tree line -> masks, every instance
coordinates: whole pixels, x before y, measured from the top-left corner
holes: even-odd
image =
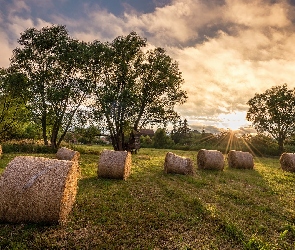
[[[157,147],[169,147],[179,149],[183,149],[198,150],[202,148],[213,149],[218,149],[226,154],[231,149],[246,151],[259,155],[280,155],[283,151],[294,152],[295,150],[295,89],[288,89],[287,83],[280,86],[275,86],[268,89],[263,93],[256,93],[247,103],[249,107],[247,114],[247,120],[252,122],[253,126],[257,131],[256,135],[245,134],[242,136],[237,137],[233,131],[228,130],[215,134],[205,133],[205,130],[201,133],[195,133],[189,129],[186,119],[183,122],[180,120],[179,124],[174,123],[173,129],[169,135],[163,131],[158,130],[155,136],[154,141],[150,140],[150,145]],[[145,146],[149,140],[147,139],[143,140]]]
[[[226,154],[231,150],[236,150],[250,152],[254,155],[259,156],[276,156],[281,154],[276,140],[273,138],[263,133],[239,135],[234,131],[228,129],[220,131],[219,133],[212,133],[204,131],[199,131],[190,129],[185,132],[180,128],[176,134],[164,128],[158,128],[153,136],[146,135],[141,137],[141,146],[149,148],[157,148],[181,150],[197,151],[201,149],[218,150],[225,154]],[[290,151],[295,151],[295,136],[286,140],[285,145],[285,150]]]

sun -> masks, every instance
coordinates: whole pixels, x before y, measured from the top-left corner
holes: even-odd
[[[241,112],[236,112],[225,114],[221,114],[218,116],[219,122],[219,127],[220,127],[233,130],[237,130],[243,127],[249,126],[250,124],[246,119],[246,111],[239,111]]]

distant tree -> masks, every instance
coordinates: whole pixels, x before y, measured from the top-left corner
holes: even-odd
[[[130,133],[144,127],[148,124],[160,123],[165,125],[166,123],[174,120],[178,116],[174,109],[175,105],[183,103],[187,98],[186,94],[181,88],[183,80],[177,64],[166,53],[163,48],[158,48],[144,52],[143,49],[146,45],[146,40],[133,32],[126,36],[119,36],[110,43],[102,44],[96,41],[91,45],[94,51],[92,60],[93,78],[97,85],[96,90],[96,102],[94,106],[94,113],[97,120],[104,120],[112,140],[112,144],[115,150],[125,150]],[[99,53],[94,53],[96,49]],[[99,66],[103,63],[103,67]]]
[[[28,79],[28,84],[24,90],[27,94],[28,99],[27,106],[31,111],[35,122],[40,122],[42,129],[42,134],[45,145],[48,145],[48,137],[49,135],[52,148],[57,148],[60,144],[71,125],[75,116],[89,93],[91,93],[91,83],[85,76],[88,70],[86,62],[88,62],[87,54],[88,50],[87,44],[78,41],[69,37],[68,33],[64,26],[58,25],[54,25],[50,27],[45,27],[39,30],[32,28],[27,29],[22,33],[18,42],[22,46],[13,50],[13,56],[10,64]]]
[[[266,133],[272,136],[277,141],[279,148],[280,152],[284,152],[284,142],[286,138],[294,133],[295,129],[295,89],[289,91],[286,84],[285,84],[281,86],[275,86],[261,94],[257,94],[252,98],[247,103],[250,107],[247,113],[247,120],[252,122],[256,130],[260,133]]]
[[[140,137],[140,141],[141,147],[146,147],[146,148],[154,146],[153,145],[153,141],[147,134],[146,136],[142,136]]]
[[[91,125],[87,127],[85,127],[75,128],[75,130],[74,132],[77,137],[79,142],[84,143],[89,143],[91,144],[95,142],[96,141],[96,137],[101,135],[101,131],[100,130],[97,126]]]
[[[153,138],[154,146],[156,148],[170,148],[174,143],[174,142],[171,138],[171,137],[167,135],[166,130],[163,128],[158,128]]]
[[[175,122],[173,124],[173,128],[171,132],[171,137],[176,144],[182,142],[185,144],[188,139],[190,139],[191,135],[191,130],[188,125],[187,119],[184,119],[183,121],[180,119],[179,120],[177,125],[177,122]]]

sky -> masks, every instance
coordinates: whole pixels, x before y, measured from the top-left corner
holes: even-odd
[[[239,129],[245,132],[253,132],[248,128],[250,124],[245,118],[248,108],[247,101],[257,93],[263,93],[266,89],[286,83],[289,88],[295,88],[295,0],[144,0],[24,0],[0,0],[0,42],[1,48],[0,67],[8,67],[12,51],[18,46],[17,40],[22,32],[31,27],[40,28],[54,24],[65,25],[71,37],[88,42],[99,40],[103,42],[112,40],[118,36],[126,35],[133,31],[145,38],[151,46],[164,48],[173,59],[178,62],[185,82],[182,88],[189,94],[186,104],[175,107],[183,119],[187,119],[191,128],[211,132],[216,132],[220,129]]]

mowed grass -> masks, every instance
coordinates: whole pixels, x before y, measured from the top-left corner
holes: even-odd
[[[179,155],[191,158],[194,162],[196,172],[194,176],[189,176],[166,174],[162,171],[165,157],[168,150],[148,149],[141,149],[138,154],[132,155],[132,171],[130,177],[126,180],[97,179],[97,164],[102,147],[96,147],[97,154],[81,154],[80,166],[82,171],[76,202],[65,225],[7,224],[0,224],[0,249],[295,249],[295,174],[282,171],[279,162],[279,158],[255,158],[255,170],[243,170],[231,169],[226,165],[224,171],[213,171],[197,170],[196,161],[197,152],[187,151],[171,151]],[[0,162],[0,172],[2,172],[7,164],[16,154],[4,154]],[[42,155],[37,155],[54,158],[54,155]]]

